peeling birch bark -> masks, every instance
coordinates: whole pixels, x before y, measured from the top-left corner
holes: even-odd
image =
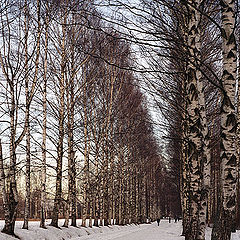
[[[231,0],[220,0],[221,12],[221,18],[222,22],[221,27],[221,32],[223,44],[222,45],[223,64],[222,85],[223,86],[221,108],[221,141],[220,145],[221,149],[220,157],[221,163],[221,180],[222,202],[222,206],[220,206],[219,216],[214,225],[212,233],[212,240],[222,239],[223,240],[230,240],[232,231],[235,231],[235,220],[236,196],[236,179],[237,175],[236,170],[237,166],[236,143],[236,138],[237,120],[235,108],[235,97],[237,62],[236,54],[237,49],[235,35],[235,9],[234,7],[235,1]]]

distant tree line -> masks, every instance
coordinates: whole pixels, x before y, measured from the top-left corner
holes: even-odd
[[[0,64],[1,68],[0,93],[1,106],[0,111],[0,175],[1,211],[4,215],[5,225],[1,232],[14,235],[15,220],[19,217],[24,219],[23,229],[28,229],[29,218],[40,218],[40,227],[46,228],[45,220],[47,216],[52,219],[51,225],[57,227],[59,217],[65,217],[64,227],[77,226],[76,219],[82,217],[82,226],[86,226],[86,220],[90,219],[89,226],[114,224],[145,223],[149,219],[155,219],[160,215],[161,203],[161,194],[164,190],[161,181],[166,170],[158,143],[154,135],[151,118],[147,105],[147,100],[141,91],[138,77],[131,71],[126,70],[133,64],[130,44],[110,25],[103,22],[92,1],[75,1],[46,1],[42,0],[26,1],[7,0],[2,3],[0,11]]]

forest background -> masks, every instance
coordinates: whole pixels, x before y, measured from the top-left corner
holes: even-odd
[[[207,224],[213,227],[212,239],[230,239],[231,233],[239,227],[240,218],[239,179],[239,99],[238,95],[239,65],[239,1],[192,1],[147,1],[129,1],[31,0],[8,0],[1,2],[0,17],[0,43],[1,47],[0,58],[1,71],[0,114],[1,147],[0,156],[0,187],[2,195],[2,216],[5,220],[4,233],[13,234],[16,218],[24,218],[23,228],[28,229],[29,218],[41,219],[40,226],[44,228],[46,218],[52,218],[51,226],[58,227],[58,218],[65,218],[64,226],[76,225],[76,218],[82,218],[82,226],[86,226],[86,219],[90,219],[90,225],[110,225],[115,218],[114,224],[144,223],[162,216],[183,215],[183,233],[186,239],[205,239],[205,228]]]

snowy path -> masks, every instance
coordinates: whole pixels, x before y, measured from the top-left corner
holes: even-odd
[[[29,230],[25,230],[21,229],[23,222],[19,221],[16,222],[16,226],[15,233],[19,236],[21,240],[184,240],[184,236],[181,236],[182,227],[181,222],[175,223],[174,222],[170,223],[166,220],[161,220],[160,225],[161,226],[157,226],[157,223],[136,225],[119,226],[115,225],[107,227],[102,227],[84,228],[80,227],[82,221],[78,220],[77,222],[78,228],[71,227],[67,228],[60,228],[58,229],[47,225],[47,229],[43,229],[39,228],[39,222],[30,222],[29,225],[30,225]],[[16,240],[16,238],[7,235],[0,232],[0,240]],[[238,231],[232,235],[232,240],[240,240],[240,231]],[[206,232],[206,240],[210,240],[211,231],[212,230],[208,228]],[[0,221],[0,231],[4,225],[4,221]],[[61,226],[65,220],[59,220]],[[47,224],[51,223],[48,219]]]
[[[120,229],[117,231],[105,233],[97,234],[95,234],[83,237],[74,239],[75,240],[130,240],[184,240],[184,237],[180,236],[182,231],[181,222],[175,223],[170,223],[169,225],[168,221],[164,220],[165,221],[161,221],[160,226],[157,226],[157,223],[149,224],[144,224],[139,226],[135,226],[130,228],[128,227]]]
[[[180,237],[182,229],[181,224],[182,223],[172,223],[170,224],[166,221],[162,221],[162,223],[158,227],[156,223],[152,224],[148,227],[147,228],[134,233],[128,234],[123,237],[125,238],[119,237],[120,238],[115,238],[115,240],[134,240],[132,239],[140,240],[144,240],[149,239],[153,240],[166,239],[172,239],[177,240],[184,239],[184,237]],[[174,228],[174,232],[173,230]]]
[[[159,227],[156,222],[151,224],[144,224],[136,226],[130,226],[122,227],[118,230],[94,234],[78,238],[74,238],[74,240],[184,240],[185,238],[181,236],[182,228],[182,222],[173,223],[175,222],[170,223],[166,220],[162,220]],[[232,240],[240,240],[240,231],[237,231],[237,233],[232,234]],[[206,231],[206,240],[211,240],[211,230],[209,227]]]

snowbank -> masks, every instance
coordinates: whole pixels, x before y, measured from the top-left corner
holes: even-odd
[[[40,223],[37,221],[31,222],[30,220],[28,230],[22,229],[23,221],[16,221],[15,234],[22,240],[65,240],[72,239],[70,240],[82,239],[80,240],[87,239],[92,239],[90,238],[83,238],[85,237],[92,236],[94,240],[97,235],[109,235],[109,236],[113,235],[120,236],[124,233],[130,233],[135,231],[139,231],[139,229],[143,229],[150,224],[137,225],[133,225],[121,226],[113,225],[106,227],[96,227],[88,228],[81,227],[81,220],[77,220],[77,228],[69,226],[68,228],[63,227],[57,228],[49,226],[51,220],[46,220],[47,229],[43,229],[39,227]],[[0,240],[16,240],[17,238],[10,236],[6,234],[0,233]],[[4,221],[0,221],[0,229],[2,230],[4,225]],[[64,220],[59,220],[59,226],[63,226]]]
[[[174,223],[173,221],[169,224],[167,220],[161,220],[160,225],[161,226],[157,226],[157,223],[136,225],[132,224],[133,225],[121,226],[113,225],[106,227],[96,227],[88,228],[81,227],[81,220],[78,220],[77,223],[78,228],[73,227],[65,228],[62,227],[58,229],[53,227],[49,226],[51,220],[47,220],[47,229],[41,229],[39,226],[39,222],[29,222],[29,230],[22,229],[23,221],[17,221],[15,231],[16,235],[22,240],[89,240],[184,240],[184,236],[181,236],[182,227],[181,222]],[[0,233],[0,240],[16,240],[16,238],[10,236],[2,233]],[[240,231],[238,231],[232,235],[232,240],[240,240]],[[211,230],[209,227],[206,232],[206,240],[211,240]],[[0,229],[2,229],[4,225],[4,221],[0,221]],[[63,225],[64,220],[59,220],[59,226]]]

